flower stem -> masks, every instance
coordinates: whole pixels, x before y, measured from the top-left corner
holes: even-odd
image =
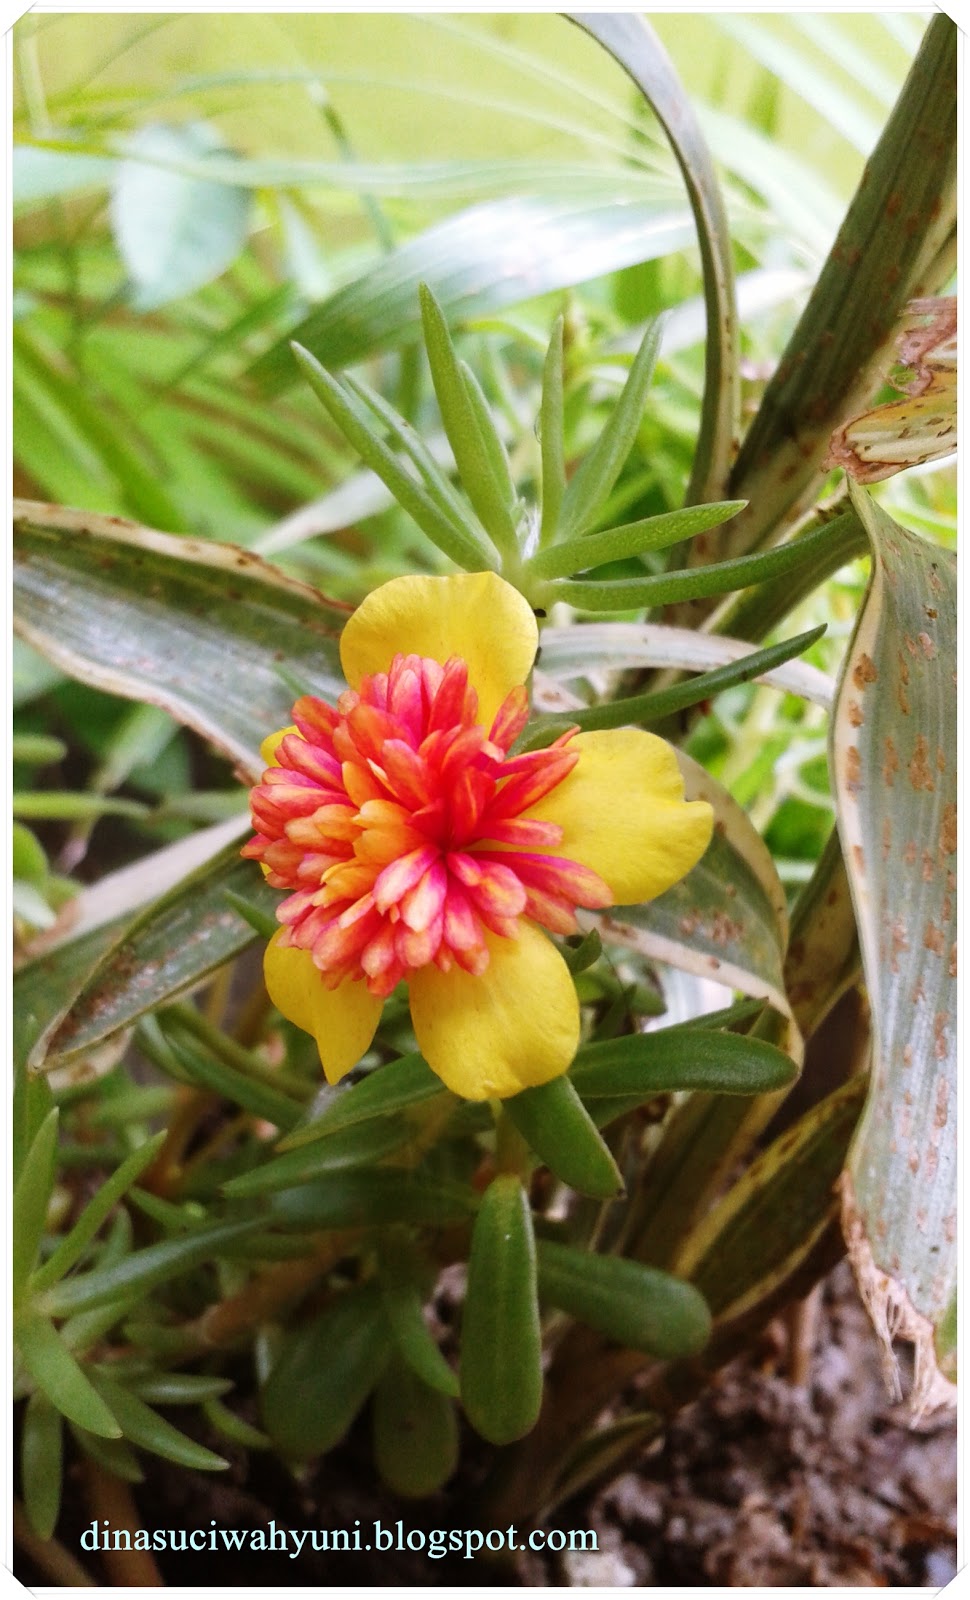
[[[529,1146],[510,1118],[501,1101],[491,1100],[491,1105],[496,1128],[495,1166],[496,1174],[505,1173],[517,1175],[525,1184],[529,1179],[534,1161]]]

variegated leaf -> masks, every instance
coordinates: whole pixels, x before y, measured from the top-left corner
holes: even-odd
[[[16,502],[14,509],[14,620],[19,634],[69,674],[112,693],[161,706],[208,739],[253,778],[261,772],[260,741],[288,721],[299,688],[332,699],[345,688],[336,641],[348,611],[233,545],[172,536],[121,519],[31,502]]]
[[[873,575],[843,672],[832,730],[832,760],[844,854],[855,906],[873,1021],[874,1063],[869,1099],[842,1178],[843,1227],[859,1285],[883,1345],[888,1376],[898,1391],[893,1338],[912,1340],[917,1358],[911,1405],[915,1413],[953,1399],[952,1367],[943,1361],[935,1338],[947,1320],[956,1275],[956,568],[954,556],[899,527],[863,490],[852,488],[853,498],[873,545]]]
[[[857,482],[866,483],[883,480],[908,467],[947,457],[957,449],[957,305],[954,297],[931,297],[912,301],[907,309],[907,328],[898,342],[900,364],[890,381],[906,397],[865,411],[843,424],[832,436],[826,467],[842,466]]]

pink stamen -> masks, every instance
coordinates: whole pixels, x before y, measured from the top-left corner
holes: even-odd
[[[277,910],[286,943],[309,951],[329,988],[349,978],[365,981],[372,994],[386,997],[407,973],[433,963],[445,973],[454,966],[480,976],[490,961],[485,933],[515,939],[522,915],[557,933],[576,932],[576,907],[603,907],[613,900],[607,885],[586,866],[554,853],[563,840],[561,827],[523,814],[564,780],[578,761],[570,729],[546,750],[508,755],[529,717],[526,690],[518,687],[508,695],[487,730],[479,724],[477,693],[469,686],[467,663],[455,656],[444,665],[415,655],[397,655],[386,673],[363,678],[359,691],[345,691],[335,708],[307,695],[297,701],[292,715],[298,733],[285,735],[250,801],[256,834],[241,853],[264,863],[270,885],[291,891]]]

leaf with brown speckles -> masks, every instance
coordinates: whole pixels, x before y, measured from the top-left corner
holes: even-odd
[[[917,1349],[911,1405],[915,1413],[952,1399],[940,1338],[955,1287],[956,1128],[955,925],[956,778],[956,697],[951,675],[956,651],[956,558],[901,528],[860,488],[851,495],[874,548],[873,575],[843,671],[832,727],[832,759],[839,823],[856,912],[873,1023],[873,1069],[870,1093],[842,1180],[843,1225],[857,1280],[882,1342],[889,1381],[899,1390],[892,1338],[909,1338]],[[862,724],[850,714],[864,680]]]
[[[14,506],[14,622],[21,636],[70,675],[114,694],[160,706],[207,739],[254,778],[263,770],[258,748],[264,737],[289,721],[296,680],[301,690],[332,699],[346,688],[338,657],[338,635],[348,612],[245,551],[226,544],[175,537],[122,520],[28,501]]]
[[[28,997],[39,991],[41,1022],[31,1031],[28,1064],[32,1070],[47,1070],[87,1054],[161,1004],[191,990],[259,937],[229,897],[235,892],[271,918],[279,896],[265,884],[250,862],[240,861],[237,843],[232,845],[132,920],[122,919],[57,950],[36,965],[39,977],[32,983],[33,967],[25,968],[17,983]],[[62,969],[76,981],[66,986],[63,1004],[52,1013],[47,998]],[[91,958],[85,968],[80,956],[86,951]]]

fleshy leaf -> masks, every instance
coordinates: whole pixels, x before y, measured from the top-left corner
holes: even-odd
[[[580,1193],[603,1199],[615,1198],[623,1189],[622,1177],[610,1150],[602,1139],[569,1078],[564,1076],[506,1099],[504,1110],[535,1154],[558,1177]]]
[[[380,1377],[390,1349],[380,1296],[375,1286],[343,1292],[325,1312],[287,1337],[262,1393],[263,1423],[283,1454],[298,1461],[325,1452],[340,1441]]]
[[[485,1192],[473,1232],[462,1331],[460,1378],[462,1404],[475,1430],[494,1444],[507,1444],[531,1431],[538,1417],[542,1395],[541,1338],[537,1303],[536,1256],[531,1210],[518,1176],[500,1173]]]
[[[705,1302],[696,1288],[666,1273],[623,1258],[586,1252],[545,1240],[538,1241],[538,1277],[540,1297],[621,1344],[666,1359],[693,1355],[703,1348],[710,1334],[710,1316]]]
[[[89,1432],[105,1438],[119,1438],[122,1430],[107,1403],[93,1386],[60,1334],[44,1316],[32,1315],[17,1325],[17,1338],[23,1363],[37,1386],[66,1418]]]
[[[377,1385],[373,1406],[374,1456],[379,1475],[392,1491],[405,1497],[424,1497],[439,1489],[453,1473],[458,1461],[459,1436],[454,1402],[437,1389],[427,1387],[411,1368],[398,1357],[394,1357]]]
[[[375,1118],[390,1116],[401,1110],[448,1093],[420,1055],[409,1054],[376,1069],[355,1084],[327,1087],[321,1091],[322,1108],[315,1108],[306,1122],[294,1128],[280,1144],[280,1150],[290,1150]]]
[[[197,1471],[225,1470],[229,1465],[227,1461],[178,1430],[122,1384],[102,1372],[93,1374],[93,1382],[98,1392],[117,1418],[125,1438],[139,1446],[189,1469]]]

